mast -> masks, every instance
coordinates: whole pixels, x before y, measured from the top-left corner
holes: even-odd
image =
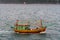
[[[16,22],[15,26],[19,26],[18,25],[19,20],[16,20]]]
[[[42,27],[42,18],[40,21],[40,27]]]

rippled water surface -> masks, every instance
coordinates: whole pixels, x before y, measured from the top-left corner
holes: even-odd
[[[0,4],[0,40],[60,40],[60,5],[59,4],[25,4],[25,5],[24,4]],[[16,34],[16,33],[14,33],[13,29],[11,27],[14,27],[14,24],[16,20],[19,19],[19,20],[30,20],[31,23],[35,22],[36,20],[40,20],[40,19],[47,20],[45,22],[43,22],[43,25],[46,25],[47,26],[47,29],[45,34]],[[35,26],[31,25],[31,28],[34,28]],[[46,22],[47,21],[47,22]]]

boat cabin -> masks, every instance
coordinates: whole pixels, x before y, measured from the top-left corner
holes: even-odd
[[[15,26],[17,30],[25,30],[29,29],[30,25],[29,26],[28,22],[21,21],[17,20]]]

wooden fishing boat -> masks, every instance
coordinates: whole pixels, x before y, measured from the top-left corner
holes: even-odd
[[[13,30],[17,33],[38,33],[46,31],[46,27],[42,27],[35,29],[23,30],[17,30],[16,28]]]
[[[28,25],[25,24],[21,25],[16,24],[16,26],[15,24],[16,28],[14,28],[14,31],[17,33],[38,33],[46,31],[46,27],[41,27],[34,29],[24,29],[22,30],[17,27],[26,27],[30,25],[26,24]]]

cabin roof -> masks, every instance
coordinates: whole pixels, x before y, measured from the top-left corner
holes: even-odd
[[[31,26],[29,25],[23,24],[21,25],[17,25],[20,26],[25,26],[23,27]]]

